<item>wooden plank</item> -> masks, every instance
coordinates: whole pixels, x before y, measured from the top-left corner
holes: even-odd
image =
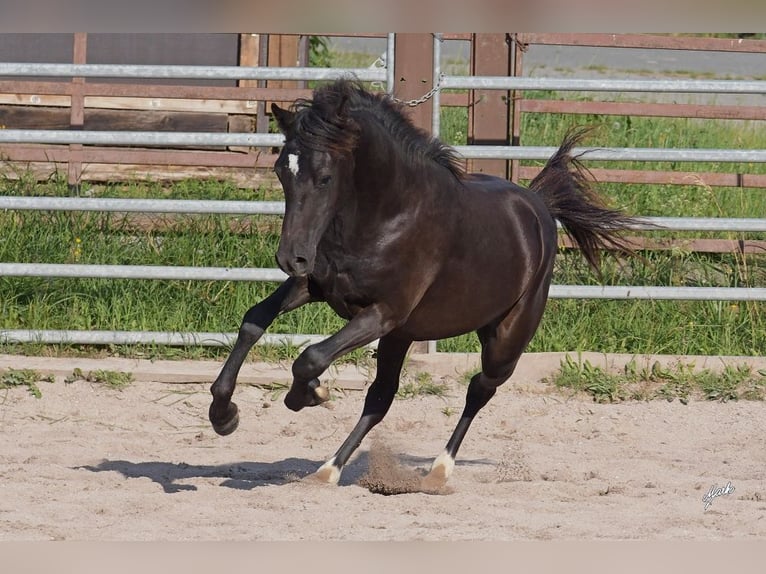
[[[471,90],[471,104],[469,111],[469,126],[468,141],[469,145],[489,145],[504,146],[510,144],[509,128],[510,124],[510,92],[499,90]],[[510,47],[504,34],[473,34],[472,76],[507,76],[511,73]],[[469,169],[474,172],[489,174],[504,178],[508,178],[508,161],[500,159],[487,159],[485,160],[470,160]]]
[[[286,34],[270,34],[268,42],[268,67],[297,67],[299,64],[299,36]],[[298,89],[302,87],[298,81],[290,80],[273,80],[266,82],[266,87],[274,87],[282,89]],[[282,107],[288,107],[292,104],[292,100],[288,101],[276,101],[276,103]],[[271,102],[267,102],[266,110],[270,109]]]
[[[730,39],[664,35],[640,34],[600,34],[578,33],[521,33],[516,35],[519,42],[526,44],[543,44],[550,45],[629,48],[712,51],[729,52],[760,53],[766,52],[766,40],[761,40],[734,38]]]
[[[262,121],[266,112],[263,102],[248,101],[246,112],[253,116],[240,115],[231,117],[229,121],[229,132],[256,132],[259,117]],[[261,35],[256,33],[245,33],[240,35],[239,52],[239,65],[243,67],[260,67],[261,53]],[[266,83],[255,80],[241,79],[238,83],[238,87],[262,87]],[[233,151],[249,151],[249,147],[237,146],[230,146],[229,149]]]
[[[71,95],[49,95],[33,93],[34,94],[12,93],[0,93],[0,105],[13,105],[36,106],[48,107],[52,106],[61,107],[70,107],[71,103]],[[71,93],[71,90],[66,91]]]
[[[79,182],[131,182],[135,181],[166,182],[184,181],[188,179],[230,181],[239,187],[248,189],[263,186],[278,187],[278,181],[272,172],[266,170],[258,171],[247,168],[233,168],[198,166],[135,165],[126,164],[85,164]],[[50,162],[16,164],[5,161],[0,167],[0,173],[5,178],[14,180],[33,176],[42,181],[50,179],[66,170],[66,164]]]
[[[762,255],[766,255],[766,241],[759,240],[703,238],[680,238],[676,237],[664,239],[635,236],[626,238],[631,246],[638,251],[680,251],[698,253],[708,253],[727,254],[732,253]],[[566,249],[578,249],[577,245],[565,234],[559,234],[559,247]]]
[[[301,97],[310,97],[312,90],[249,87],[233,88],[168,86],[156,85],[148,86],[125,84],[85,84],[82,89],[85,107],[125,109],[163,109],[169,111],[217,111],[227,113],[255,113],[257,104],[270,99],[292,101]],[[0,82],[0,104],[15,105],[70,107],[71,101],[72,85],[49,82],[37,82],[34,86],[24,87],[21,82]]]
[[[520,101],[521,111],[529,113],[553,113],[664,117],[679,117],[704,119],[766,120],[766,107],[762,106],[716,105],[638,102],[590,101],[522,99]]]
[[[694,185],[716,187],[733,187],[762,188],[766,187],[766,174],[735,173],[701,172],[654,170],[631,170],[596,168],[588,168],[589,172],[597,182],[648,184]],[[520,166],[519,171],[520,179],[531,180],[543,168],[539,166]]]
[[[163,110],[169,112],[214,112],[221,113],[254,114],[257,107],[256,102],[251,100],[242,101],[226,100],[163,98],[119,97],[108,97],[86,96],[85,103],[87,108],[138,110]]]
[[[227,114],[209,114],[189,112],[169,113],[162,111],[120,110],[99,110],[85,109],[82,128],[86,130],[164,131],[227,132]],[[70,128],[70,113],[64,108],[15,107],[0,107],[0,123],[8,129],[55,129],[64,130]]]
[[[210,113],[255,114],[259,102],[271,98],[292,100],[301,97],[310,97],[311,90],[264,90],[257,100],[197,99],[164,98],[124,97],[111,97],[85,96],[84,104],[86,108],[136,110],[160,110],[168,112],[206,112]],[[0,94],[0,106],[9,105],[15,105],[41,107],[57,107],[70,108],[70,96],[25,96],[17,94]]]
[[[260,55],[260,34],[251,33],[240,34],[239,61],[239,65],[245,67],[258,67]],[[241,87],[253,87],[258,85],[258,80],[240,79],[238,85]]]
[[[184,166],[237,167],[253,169],[260,168],[271,168],[276,160],[276,154],[254,153],[240,153],[224,151],[172,150],[163,149],[101,147],[88,146],[83,151],[83,161],[90,163],[116,163],[123,161],[133,164],[154,164]],[[65,163],[69,160],[69,146],[24,145],[2,144],[0,148],[0,154],[7,162],[16,163],[44,162]]]

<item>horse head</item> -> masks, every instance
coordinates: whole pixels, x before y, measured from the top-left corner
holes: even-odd
[[[353,152],[355,145],[355,126],[346,108],[345,101],[325,102],[298,102],[294,109],[286,110],[272,103],[272,112],[286,140],[274,168],[285,193],[285,214],[276,259],[280,268],[290,276],[306,276],[313,270],[318,245],[329,224],[336,213],[342,190],[349,182],[353,173]]]

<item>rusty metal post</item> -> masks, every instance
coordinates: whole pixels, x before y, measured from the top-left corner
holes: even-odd
[[[511,95],[512,106],[511,127],[510,129],[512,146],[520,146],[521,124],[521,101],[523,97],[523,92],[519,90],[512,90]],[[515,77],[521,76],[523,72],[523,55],[529,46],[523,40],[521,34],[514,34],[512,55],[513,59],[512,75]],[[512,160],[510,163],[510,180],[514,183],[518,184],[520,177],[520,164],[519,160]]]
[[[393,96],[401,100],[417,100],[426,94],[432,89],[433,83],[434,50],[432,34],[420,33],[396,33],[394,41],[394,49],[395,55]],[[409,114],[415,125],[429,133],[432,131],[433,102],[429,100],[407,108]],[[427,353],[436,346],[426,341],[414,342],[411,348],[412,353]]]
[[[469,119],[469,144],[509,146],[510,108],[510,95],[508,91],[492,90],[473,90],[470,98]],[[508,76],[511,71],[511,57],[510,40],[508,34],[472,34],[472,76]],[[491,160],[472,160],[471,171],[495,175],[504,178],[508,177],[508,161],[493,159]]]
[[[430,91],[433,85],[433,35],[424,33],[397,33],[395,37],[394,96],[401,100],[417,100]],[[430,133],[432,124],[433,103],[429,100],[407,109],[409,114],[416,126]]]

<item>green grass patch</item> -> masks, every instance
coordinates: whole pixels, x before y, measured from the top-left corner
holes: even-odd
[[[65,383],[70,384],[78,380],[82,380],[102,385],[108,388],[116,390],[123,390],[134,381],[133,373],[128,372],[105,370],[100,370],[90,371],[85,375],[81,369],[76,368],[71,375],[65,379]]]
[[[639,367],[635,360],[631,361],[619,372],[610,372],[599,366],[594,366],[588,361],[575,360],[567,354],[558,371],[549,382],[559,389],[567,389],[590,395],[596,403],[611,403],[632,400],[664,399],[671,401],[677,399],[685,405],[692,398],[725,402],[732,400],[764,400],[766,396],[766,370],[755,371],[747,364],[727,365],[720,371],[709,369],[696,369],[693,363],[678,362],[670,366],[662,366],[657,360],[650,366]]]
[[[444,397],[449,390],[447,385],[441,381],[434,381],[432,375],[426,372],[420,372],[413,376],[405,376],[402,381],[395,396],[400,399],[409,399],[421,396],[433,396]]]
[[[36,371],[31,369],[13,369],[11,368],[4,371],[0,376],[0,389],[8,389],[18,387],[26,387],[30,394],[39,399],[42,397],[42,393],[37,383],[42,381],[47,382],[53,382],[53,375],[42,375]]]

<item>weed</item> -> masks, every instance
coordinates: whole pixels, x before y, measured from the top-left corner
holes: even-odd
[[[65,383],[70,384],[78,380],[84,380],[93,383],[101,384],[109,388],[117,390],[122,390],[128,386],[133,382],[134,378],[132,373],[128,372],[105,370],[101,370],[89,371],[87,375],[83,374],[82,369],[75,368],[72,374],[65,379]]]
[[[420,372],[414,378],[410,377],[405,377],[396,394],[397,398],[404,399],[410,399],[419,396],[428,395],[442,397],[446,395],[448,390],[447,385],[443,382],[435,382],[430,374],[426,372]]]
[[[42,397],[42,393],[37,383],[41,381],[54,383],[53,375],[40,375],[37,371],[30,369],[14,369],[10,368],[0,375],[0,389],[8,389],[14,387],[26,387],[33,396],[38,399]]]
[[[671,401],[677,399],[685,405],[693,394],[697,394],[703,399],[724,402],[741,398],[748,400],[763,400],[766,389],[766,374],[761,371],[754,373],[749,365],[726,365],[720,372],[709,369],[696,370],[694,364],[678,362],[671,367],[663,367],[657,360],[649,367],[639,368],[634,360],[628,363],[621,373],[609,373],[587,361],[574,360],[567,354],[552,381],[557,388],[568,388],[590,394],[595,402],[615,402],[629,399],[642,400],[661,398]]]
[[[553,382],[559,388],[565,387],[590,394],[596,402],[617,402],[623,398],[620,387],[618,376],[609,374],[599,367],[595,367],[588,361],[583,362],[575,361],[567,354],[561,365],[560,371]]]

